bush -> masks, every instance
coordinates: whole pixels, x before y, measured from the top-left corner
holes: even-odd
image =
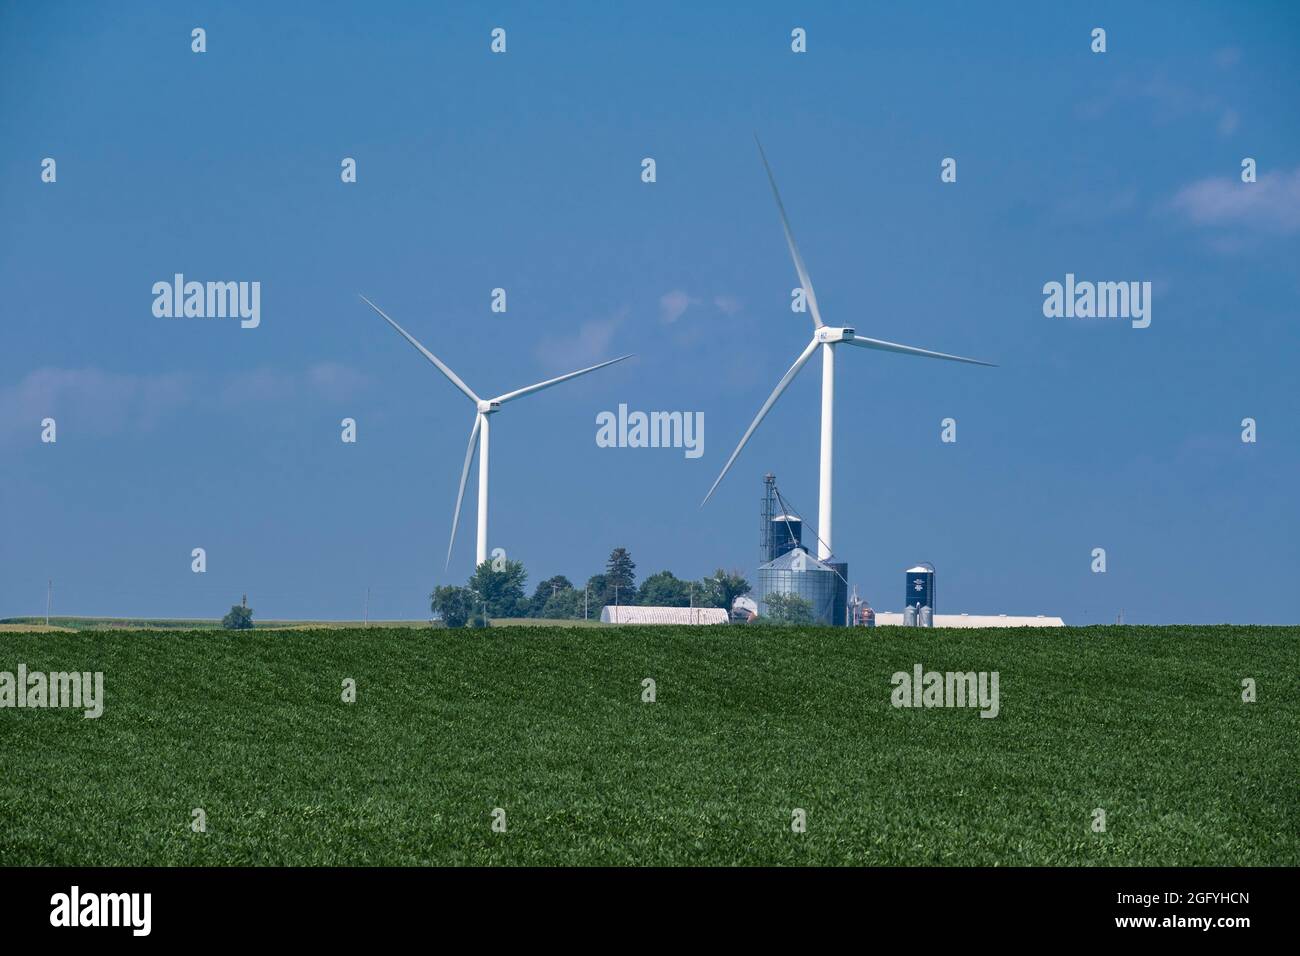
[[[431,611],[449,628],[460,628],[465,626],[474,612],[474,597],[467,588],[452,586],[439,586],[431,595]]]
[[[234,605],[222,620],[222,627],[228,629],[251,629],[255,626],[252,619],[252,610],[245,605]]]
[[[764,599],[767,609],[766,619],[769,623],[787,625],[810,624],[813,620],[813,606],[811,601],[796,594],[769,593]]]
[[[572,588],[560,590],[547,600],[541,609],[540,617],[550,619],[582,619],[584,610],[583,606],[584,594]]]

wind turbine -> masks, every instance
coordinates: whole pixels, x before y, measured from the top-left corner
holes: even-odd
[[[754,136],[779,211],[786,239],[814,325],[813,337],[763,404],[710,489],[700,507],[707,502],[754,432],[784,391],[820,346],[822,351],[821,432],[819,503],[817,534],[819,539],[818,558],[823,561],[832,556],[832,487],[835,348],[838,344],[992,367],[997,367],[991,363],[860,336],[853,327],[830,327],[823,324],[811,280],[795,241],[773,174],[761,144]]]
[[[476,566],[487,560],[488,475],[489,471],[489,417],[497,412],[504,404],[551,387],[571,379],[630,358],[630,354],[509,392],[490,399],[482,399],[446,365],[365,296],[361,296],[362,300],[384,319],[433,365],[476,406],[476,414],[470,436],[456,500],[446,565],[449,566],[466,484],[476,443],[481,439],[479,451],[477,533]]]

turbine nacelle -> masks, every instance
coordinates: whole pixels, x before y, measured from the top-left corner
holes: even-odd
[[[480,414],[486,415],[496,411],[500,408],[502,402],[495,400],[479,400],[477,403],[477,409]]]
[[[850,327],[834,328],[824,326],[816,329],[815,334],[815,338],[818,343],[825,344],[831,344],[842,341],[851,340],[854,338],[855,330]]]

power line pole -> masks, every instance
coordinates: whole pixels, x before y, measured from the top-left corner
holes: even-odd
[[[362,625],[368,627],[368,606],[370,593],[370,589],[369,585],[366,589],[366,593],[363,614],[364,624]]]
[[[45,619],[45,623],[48,628],[50,622],[50,617],[52,602],[52,579],[47,579],[47,607]]]

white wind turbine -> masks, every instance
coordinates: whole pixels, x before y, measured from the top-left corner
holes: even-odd
[[[701,504],[706,503],[757,428],[780,396],[820,345],[823,359],[821,407],[821,431],[819,504],[817,533],[819,538],[818,559],[824,560],[832,556],[832,485],[834,386],[834,348],[839,343],[865,348],[994,367],[992,363],[859,336],[852,327],[828,327],[822,321],[812,283],[794,239],[771,169],[757,136],[756,141],[777,205],[788,245],[814,325],[813,337],[761,407]]]
[[[482,399],[475,393],[446,365],[365,296],[361,296],[362,300],[384,319],[416,349],[445,375],[476,407],[476,415],[470,436],[457,496],[446,562],[448,567],[455,539],[465,487],[476,443],[481,439],[479,450],[477,536],[476,566],[488,559],[487,540],[489,450],[489,417],[506,403],[624,360],[633,356],[626,355],[535,384],[511,391],[490,399]]]

